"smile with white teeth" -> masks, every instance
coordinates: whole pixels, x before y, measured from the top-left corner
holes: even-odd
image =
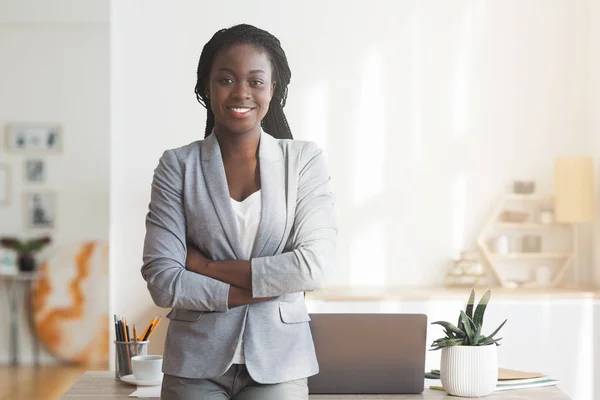
[[[252,109],[250,108],[235,108],[231,107],[230,109],[235,112],[238,113],[246,113],[250,111]]]

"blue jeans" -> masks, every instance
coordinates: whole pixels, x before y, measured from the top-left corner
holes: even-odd
[[[163,378],[161,393],[161,400],[309,400],[307,378],[275,384],[261,384],[254,381],[250,376],[244,364],[233,364],[226,373],[221,376],[210,379],[196,379],[182,378],[165,374]]]

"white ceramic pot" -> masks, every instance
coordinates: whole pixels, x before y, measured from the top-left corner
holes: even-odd
[[[440,371],[442,385],[445,391],[450,394],[455,396],[470,397],[476,397],[485,396],[493,392],[496,386],[498,378],[497,346],[494,344],[483,346],[455,346],[442,348]]]

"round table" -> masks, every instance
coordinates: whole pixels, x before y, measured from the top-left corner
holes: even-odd
[[[33,326],[33,316],[30,297],[29,295],[33,282],[41,278],[41,274],[37,272],[22,272],[15,274],[0,274],[0,280],[4,282],[6,287],[9,300],[10,322],[11,364],[16,365],[20,364],[19,357],[19,314],[24,305],[27,314],[27,318],[33,349],[34,361],[35,365],[39,365],[39,356],[40,352],[38,339]],[[24,288],[25,292],[20,295],[19,290],[20,286]]]

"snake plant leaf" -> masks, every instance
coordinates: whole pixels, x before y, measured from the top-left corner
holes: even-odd
[[[443,343],[447,346],[452,346],[461,345],[463,342],[463,340],[459,338],[455,338],[457,339],[448,339],[444,342],[441,343]]]
[[[482,337],[481,332],[482,327],[481,325],[477,325],[473,320],[474,323],[475,333],[474,335],[476,339]]]
[[[491,296],[491,292],[489,289],[482,297],[480,301],[475,310],[474,316],[472,318],[475,325],[481,327],[483,324],[483,319],[485,311],[486,308]]]
[[[440,348],[447,347],[457,346],[463,344],[463,340],[459,338],[455,338],[457,339],[445,339],[441,341],[437,342],[433,342],[435,343],[431,346],[435,346],[436,347],[431,350],[436,350]]]
[[[500,344],[499,342],[502,338],[497,339],[493,339],[493,338],[488,337],[481,343],[484,345],[488,345],[495,344],[499,346]]]
[[[437,324],[442,326],[448,330],[449,331],[455,334],[464,336],[464,332],[454,325],[452,323],[444,321],[436,321],[431,324]]]
[[[488,336],[489,338],[493,338],[504,325],[507,321],[507,319],[505,319],[502,323],[493,333]]]
[[[473,344],[472,341],[474,338],[475,328],[474,330],[473,322],[466,314],[465,312],[461,310],[461,315],[460,317],[464,326],[466,335],[466,344],[469,345]]]
[[[432,350],[437,350],[445,347],[461,345],[469,346],[500,345],[500,339],[494,339],[494,337],[505,324],[508,320],[504,320],[500,326],[490,335],[486,336],[481,333],[483,325],[484,314],[488,303],[491,297],[491,292],[489,289],[482,297],[475,308],[475,291],[473,287],[471,291],[465,311],[461,311],[456,325],[445,321],[438,321],[431,323],[439,325],[443,328],[445,336],[436,340],[431,344]]]
[[[473,287],[467,303],[467,304],[465,312],[469,318],[473,319],[473,309],[475,297],[475,291]]]

